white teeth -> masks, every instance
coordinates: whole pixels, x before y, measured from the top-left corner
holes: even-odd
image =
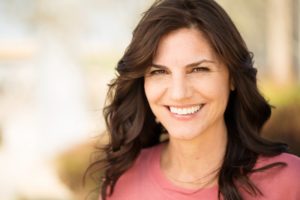
[[[196,106],[188,107],[184,108],[172,107],[171,106],[169,107],[171,112],[175,114],[184,115],[192,114],[198,112],[202,106],[203,105],[198,105]]]

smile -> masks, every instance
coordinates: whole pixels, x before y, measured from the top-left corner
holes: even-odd
[[[179,115],[189,115],[193,114],[197,112],[202,108],[204,104],[199,104],[201,105],[197,105],[188,107],[179,107],[169,106],[169,109],[171,113]]]

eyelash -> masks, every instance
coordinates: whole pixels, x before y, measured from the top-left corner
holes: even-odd
[[[206,72],[210,71],[208,67],[196,67],[192,69],[191,72],[191,73],[194,72]],[[158,69],[156,70],[150,71],[149,74],[152,75],[157,75],[166,74],[167,72],[166,70],[162,69]]]
[[[192,72],[206,72],[210,71],[208,67],[196,67],[192,69]]]
[[[165,74],[166,72],[166,70],[160,69],[158,70],[156,70],[150,71],[150,75],[156,75]]]

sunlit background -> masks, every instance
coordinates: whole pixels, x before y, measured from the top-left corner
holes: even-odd
[[[83,188],[81,184],[82,175],[90,160],[93,149],[104,129],[102,110],[108,82],[114,77],[114,67],[130,41],[132,31],[142,14],[154,0],[11,0],[0,0],[0,200],[72,200],[83,199],[93,187]],[[287,142],[290,146],[292,153],[300,155],[300,13],[300,0],[218,0],[235,22],[255,57],[255,65],[258,69],[258,84],[263,94],[276,108],[271,119],[267,124],[263,132],[266,138]]]

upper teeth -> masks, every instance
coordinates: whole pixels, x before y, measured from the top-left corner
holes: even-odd
[[[195,113],[200,110],[201,106],[199,105],[195,106],[183,108],[173,107],[170,106],[170,110],[171,112],[176,114],[183,115],[191,114]]]

